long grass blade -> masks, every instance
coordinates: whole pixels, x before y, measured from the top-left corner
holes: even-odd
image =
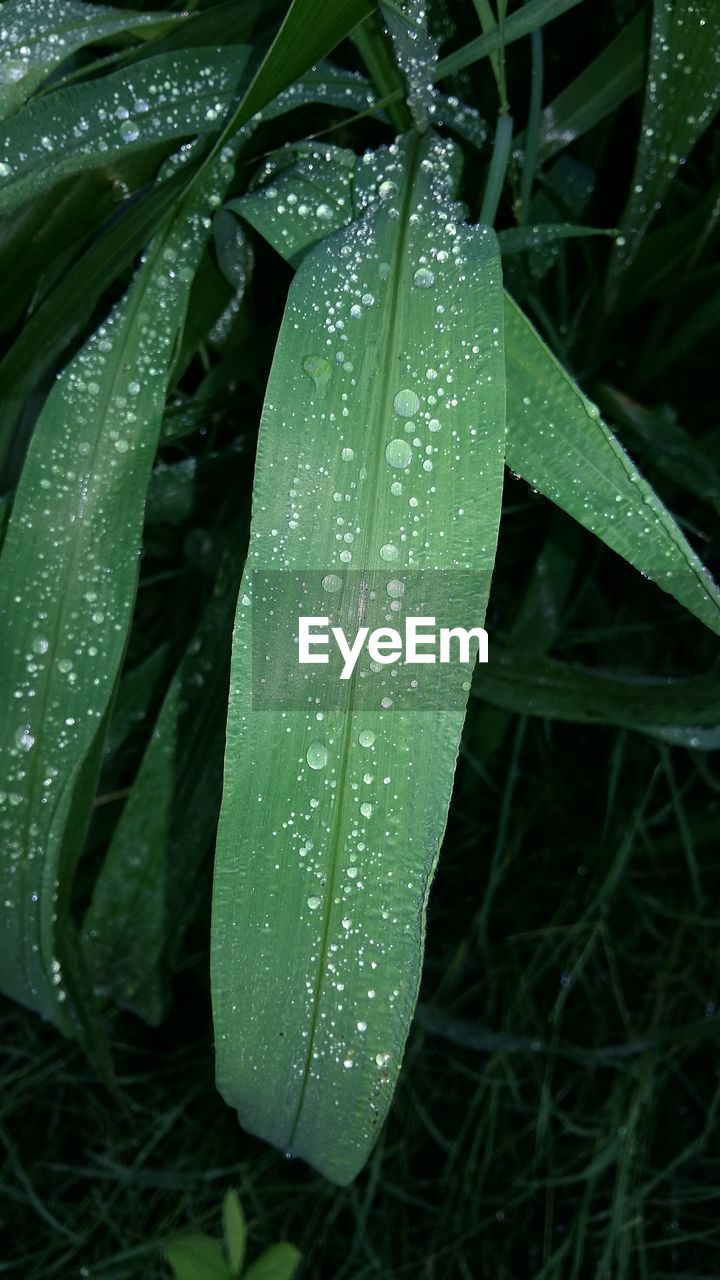
[[[460,211],[450,198],[450,146],[431,136],[404,139],[379,164],[363,166],[376,198],[364,217],[323,244],[303,262],[293,282],[270,377],[260,434],[248,568],[241,591],[234,645],[224,790],[218,838],[213,915],[212,974],[218,1085],[247,1128],[310,1162],[338,1183],[349,1183],[367,1158],[389,1105],[417,992],[423,943],[425,902],[446,819],[464,708],[415,712],[378,705],[362,709],[356,681],[346,709],[253,711],[250,641],[257,575],[265,570],[295,571],[374,572],[390,584],[410,568],[474,569],[487,579],[494,560],[500,506],[504,428],[501,291],[498,249],[492,231],[459,225]],[[267,676],[271,689],[286,680],[289,654],[273,650]]]
[[[2,6],[2,27],[0,31],[0,61],[2,65],[2,81],[0,85],[0,120],[18,110],[51,72],[73,53],[86,45],[98,43],[124,32],[134,33],[141,37],[159,33],[186,20],[185,14],[141,13],[82,3],[78,0],[10,0]]]
[[[621,222],[623,241],[618,243],[610,265],[608,284],[610,301],[617,294],[621,274],[633,259],[643,235],[661,206],[672,179],[720,108],[720,78],[717,71],[720,58],[720,8],[714,0],[696,0],[689,6],[681,0],[655,0],[648,75],[640,138],[628,201]]]
[[[508,398],[507,464],[512,469],[688,609],[715,633],[720,634],[720,592],[672,517],[602,419],[599,412],[552,355],[521,310],[506,295],[505,328]]]
[[[219,130],[238,83],[249,76],[254,51],[245,45],[228,48],[188,50],[144,59],[135,65],[99,79],[67,87],[30,104],[7,122],[0,137],[0,214],[6,214],[27,199],[50,188],[62,179],[149,147]]]
[[[67,901],[91,800],[96,751],[125,647],[134,601],[145,492],[159,432],[171,361],[195,269],[209,233],[209,212],[225,188],[217,166],[195,187],[155,239],[130,290],[58,379],[40,416],[23,470],[0,562],[0,612],[13,618],[13,633],[0,665],[0,702],[10,710],[0,728],[0,757],[3,762],[2,805],[0,988],[69,1031],[75,1030],[83,1005],[67,972],[63,948],[70,926]]]

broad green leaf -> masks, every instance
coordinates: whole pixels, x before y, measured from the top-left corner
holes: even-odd
[[[505,326],[508,413],[507,466],[568,513],[690,611],[716,633],[720,634],[720,591],[665,507],[601,418],[598,411],[553,356],[519,308],[506,295]]]
[[[239,1277],[242,1271],[246,1248],[247,1238],[247,1225],[241,1203],[237,1192],[233,1189],[229,1189],[224,1196],[222,1208],[223,1236],[230,1269],[233,1277]]]
[[[655,0],[647,84],[640,137],[629,197],[621,222],[625,242],[617,244],[609,269],[609,284],[611,297],[619,290],[619,277],[634,257],[641,239],[662,203],[671,181],[720,107],[720,7],[715,0],[694,0],[691,5],[682,0]]]
[[[301,1253],[294,1245],[284,1242],[280,1242],[269,1247],[261,1255],[243,1274],[243,1280],[292,1280],[300,1264],[302,1257]]]
[[[7,0],[2,7],[2,27],[0,31],[0,59],[2,66],[0,89],[0,120],[18,110],[46,77],[70,55],[85,45],[98,43],[122,32],[135,32],[139,35],[148,35],[184,20],[186,15],[124,11],[73,0]]]
[[[155,239],[130,290],[58,379],[40,416],[24,466],[0,563],[0,610],[13,618],[13,636],[0,669],[0,701],[11,710],[0,727],[3,767],[1,825],[4,837],[0,866],[3,946],[0,950],[0,988],[69,1031],[73,1025],[73,993],[64,973],[64,922],[82,823],[73,823],[78,839],[68,842],[65,829],[74,804],[75,789],[107,711],[123,655],[133,607],[145,492],[158,438],[172,353],[183,321],[190,284],[211,227],[209,212],[224,190],[228,165],[222,160],[190,190],[181,207]]]
[[[190,50],[147,58],[134,65],[101,78],[62,89],[27,106],[7,122],[0,138],[0,214],[7,213],[25,200],[54,185],[60,179],[160,143],[169,143],[204,132],[217,132],[239,81],[249,76],[254,50],[243,46]]]
[[[96,993],[135,1012],[153,1025],[159,1023],[167,1010],[173,969],[194,902],[199,872],[215,833],[222,784],[223,718],[227,707],[231,635],[240,575],[240,541],[238,537],[223,562],[211,600],[169,686],[136,777],[100,869],[81,934]]]
[[[246,1128],[309,1162],[339,1184],[351,1181],[368,1156],[390,1102],[417,993],[423,945],[425,903],[446,820],[466,695],[451,709],[417,712],[379,705],[353,681],[346,710],[253,710],[250,649],[255,577],[266,570],[302,573],[352,570],[382,574],[390,585],[408,569],[473,570],[484,588],[473,600],[473,616],[482,616],[495,553],[502,481],[504,414],[500,272],[496,240],[490,229],[465,227],[450,197],[453,147],[431,136],[404,138],[380,160],[363,165],[368,189],[374,172],[377,196],[362,219],[333,236],[304,260],[292,284],[267,390],[258,447],[251,542],[235,628],[223,802],[218,835],[213,911],[212,972],[218,1086]],[[275,647],[262,667],[269,689],[284,687],[291,656]]]
[[[195,1233],[183,1236],[165,1246],[163,1252],[176,1280],[232,1280],[232,1275],[226,1262],[220,1242],[205,1234]]]

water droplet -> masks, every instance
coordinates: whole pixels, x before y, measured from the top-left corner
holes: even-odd
[[[315,392],[323,397],[327,389],[332,371],[332,365],[328,359],[321,355],[311,354],[304,357],[302,361],[302,368],[313,380]]]
[[[405,591],[405,584],[401,581],[397,579],[392,579],[387,583],[386,590],[388,595],[395,599],[397,599],[403,596]]]
[[[315,770],[319,770],[325,767],[328,761],[328,751],[326,745],[319,741],[315,741],[307,748],[306,758],[308,765]]]
[[[372,816],[373,808],[371,804],[367,802],[363,802],[360,807],[360,811],[362,815],[366,818],[370,818]]]
[[[131,142],[136,140],[140,135],[140,131],[138,126],[134,122],[127,120],[122,123],[119,130],[122,140],[126,142]]]
[[[333,211],[331,206],[326,203],[320,203],[316,209],[316,215],[320,220],[329,221],[333,218]]]
[[[400,416],[406,418],[411,418],[418,410],[420,406],[420,402],[416,393],[411,389],[402,389],[394,396],[393,405],[396,413]]]
[[[388,464],[393,467],[399,469],[403,469],[407,467],[412,459],[412,449],[410,443],[402,438],[396,437],[389,442],[385,450],[385,458]]]
[[[398,189],[395,183],[387,179],[380,183],[378,190],[380,198],[384,201],[389,201],[397,195]]]
[[[354,456],[354,450],[350,447],[344,447],[341,452],[341,456],[342,460],[347,461],[353,460]]]
[[[362,747],[370,747],[374,744],[376,735],[372,730],[363,730],[359,735],[359,742]]]
[[[307,905],[310,910],[317,910],[321,903],[321,898],[317,896],[310,896],[307,900]]]
[[[400,554],[398,549],[394,544],[386,543],[381,546],[379,553],[381,558],[385,561],[393,561],[398,559]]]
[[[35,742],[35,738],[31,731],[29,726],[23,726],[16,732],[15,741],[20,748],[25,751],[29,751],[33,746]]]
[[[391,1055],[387,1052],[379,1052],[375,1057],[375,1061],[377,1066],[381,1068],[385,1066],[389,1063]]]
[[[433,272],[426,268],[419,268],[414,274],[413,279],[413,283],[416,287],[423,288],[428,288],[432,287],[435,281],[435,277]]]
[[[328,574],[323,577],[321,584],[324,590],[330,593],[338,592],[342,586],[342,580],[337,574]]]
[[[48,651],[49,643],[45,637],[37,636],[33,641],[32,648],[35,653],[40,655],[44,654]]]

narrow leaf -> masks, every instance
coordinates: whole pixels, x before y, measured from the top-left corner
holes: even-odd
[[[582,0],[528,0],[523,7],[510,14],[503,23],[441,59],[437,65],[435,78],[440,79],[455,74],[485,57],[540,28],[577,5]]]
[[[232,626],[240,575],[241,551],[238,538],[222,564],[211,600],[169,686],[143,759],[102,863],[81,933],[97,995],[111,997],[152,1024],[160,1023],[169,1005],[171,977],[194,901],[199,872],[215,833],[221,793],[223,749],[222,723],[227,704]]]
[[[488,229],[463,227],[450,194],[454,158],[451,146],[431,136],[404,139],[377,163],[364,164],[368,186],[374,171],[377,197],[364,217],[320,246],[303,261],[291,288],[267,391],[259,442],[250,551],[236,619],[223,800],[217,847],[212,948],[212,974],[218,1085],[247,1128],[313,1164],[338,1183],[350,1182],[367,1158],[391,1099],[419,984],[427,893],[446,819],[466,694],[451,709],[417,712],[384,705],[353,681],[346,710],[299,707],[254,711],[250,648],[255,578],[264,572],[329,574],[330,587],[345,569],[375,573],[390,589],[407,570],[472,570],[483,590],[472,593],[473,618],[483,615],[496,544],[502,478],[504,399],[500,273],[496,239]],[[283,690],[293,653],[262,633],[270,648],[261,668],[264,687]]]
[[[682,0],[655,0],[648,75],[640,138],[629,197],[621,222],[624,241],[618,244],[611,262],[609,276],[611,297],[617,292],[619,275],[633,259],[641,239],[663,201],[671,181],[720,107],[720,79],[717,72],[720,59],[720,8],[715,0],[695,0],[690,6]]]
[[[159,433],[173,348],[184,317],[190,283],[209,232],[209,210],[224,190],[216,166],[188,195],[177,214],[157,236],[131,288],[57,381],[40,416],[23,471],[0,563],[0,610],[13,618],[13,637],[0,668],[0,701],[11,710],[0,725],[0,748],[4,765],[2,805],[0,988],[70,1031],[73,994],[65,980],[62,949],[69,888],[79,850],[82,822],[75,821],[76,840],[68,843],[64,834],[76,787],[107,710],[124,651],[134,600],[145,491]]]
[[[0,138],[0,214],[6,213],[25,200],[57,183],[60,179],[148,147],[219,129],[238,82],[248,76],[253,50],[241,45],[224,49],[187,50],[145,59],[130,67],[95,80],[67,87],[28,105],[8,121]]]
[[[223,1234],[230,1270],[233,1277],[239,1277],[242,1271],[245,1255],[247,1239],[247,1225],[241,1203],[237,1192],[233,1189],[229,1189],[225,1194],[222,1208]]]
[[[646,59],[646,12],[640,11],[622,30],[618,35],[576,79],[557,95],[542,113],[540,137],[540,159],[546,160],[561,151],[604,119],[642,86]]]
[[[519,308],[506,297],[505,328],[508,399],[507,465],[568,513],[689,610],[715,632],[720,635],[720,591],[665,507],[601,418],[598,409],[585,396],[554,357]]]

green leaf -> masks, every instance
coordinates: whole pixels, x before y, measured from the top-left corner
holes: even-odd
[[[288,90],[292,93],[297,79],[302,78],[376,8],[375,0],[333,0],[332,5],[323,0],[292,0],[281,27],[228,125],[223,136],[227,137],[265,107],[283,91]]]
[[[159,1024],[168,1009],[171,978],[194,901],[199,872],[214,836],[221,797],[223,750],[223,720],[227,705],[232,626],[240,576],[240,542],[236,535],[234,546],[225,556],[211,600],[169,686],[136,777],[102,863],[83,924],[82,939],[97,995],[111,997],[152,1024]]]
[[[2,28],[0,32],[0,58],[3,70],[0,86],[0,120],[18,110],[49,74],[74,52],[86,45],[99,43],[122,32],[135,32],[139,35],[147,35],[184,21],[186,15],[124,11],[73,0],[10,0],[2,6]]]
[[[33,312],[0,363],[0,403],[3,409],[0,424],[0,473],[4,487],[11,487],[16,481],[25,441],[25,432],[18,429],[21,422],[29,427],[27,409],[35,388],[42,385],[65,348],[87,325],[102,293],[133,260],[176,201],[187,176],[181,172],[160,183],[143,199],[129,201],[108,227],[63,275]]]
[[[423,0],[380,0],[380,9],[391,37],[398,65],[404,76],[407,89],[407,100],[416,128],[423,130],[427,128],[434,113],[435,97],[433,86],[437,61],[438,42],[428,34],[427,6]]]
[[[224,1243],[232,1276],[239,1277],[242,1271],[245,1256],[247,1237],[247,1227],[245,1217],[238,1194],[234,1189],[229,1189],[223,1199],[222,1211]]]
[[[656,494],[599,416],[599,410],[585,396],[554,357],[519,308],[507,296],[505,311],[505,334],[508,401],[507,466],[567,512],[689,610],[715,632],[720,635],[720,594],[715,583]]]
[[[554,357],[519,308],[506,297],[506,353],[508,392],[508,465],[692,611],[714,630],[718,629],[717,588],[673,520],[591,404]],[[230,203],[285,257],[294,264],[320,238],[347,224],[367,198],[362,179],[363,164],[357,163],[353,176],[352,152],[319,148],[317,144],[261,190]],[[522,246],[535,227],[500,233],[502,248],[515,239]],[[648,511],[653,511],[653,526],[648,528]],[[559,223],[552,231],[565,229]]]
[[[188,50],[145,59],[132,66],[102,78],[64,88],[29,105],[7,122],[0,141],[0,214],[10,212],[17,205],[67,177],[99,164],[105,165],[133,152],[220,128],[238,82],[249,75],[254,50],[240,45],[225,49]]]
[[[567,147],[609,115],[642,86],[646,57],[646,13],[642,10],[627,24],[617,36],[580,75],[567,86],[543,111],[540,134],[540,160],[546,160]]]
[[[582,0],[528,0],[523,7],[508,15],[503,23],[441,59],[437,65],[435,76],[436,80],[455,74],[485,57],[542,27],[577,5]]]
[[[415,711],[357,704],[369,696],[353,682],[346,710],[329,710],[321,722],[312,709],[253,711],[250,652],[255,577],[267,569],[295,573],[349,569],[380,574],[385,584],[410,569],[471,569],[473,618],[482,617],[494,558],[500,507],[504,428],[501,295],[498,247],[490,229],[465,227],[450,197],[455,149],[431,135],[402,139],[393,151],[363,165],[368,189],[374,176],[375,196],[364,217],[323,244],[304,260],[292,284],[267,390],[258,447],[251,542],[234,637],[223,803],[218,835],[213,913],[212,974],[218,1086],[247,1129],[307,1160],[339,1184],[351,1181],[368,1156],[392,1097],[419,983],[427,894],[446,820],[466,694],[453,710]],[[288,652],[277,645],[268,652],[267,685],[271,690],[288,675]]]
[[[302,1257],[301,1253],[294,1245],[284,1242],[280,1242],[269,1247],[243,1274],[243,1280],[292,1280],[300,1264]]]
[[[618,243],[609,268],[609,292],[612,299],[619,290],[619,277],[632,260],[644,234],[662,203],[672,179],[714,117],[720,105],[720,79],[717,74],[720,57],[720,8],[715,0],[694,0],[690,6],[683,0],[655,0],[648,75],[641,130],[629,198],[621,222],[625,243]]]
[[[77,783],[108,708],[123,655],[134,602],[145,492],[158,438],[172,353],[184,318],[189,288],[210,229],[209,212],[224,190],[217,166],[188,193],[178,212],[156,237],[130,290],[55,383],[39,419],[21,478],[0,563],[0,609],[13,617],[13,643],[0,670],[0,700],[12,710],[0,727],[3,768],[1,819],[4,837],[0,865],[3,947],[0,956],[0,988],[71,1032],[73,996],[64,972],[64,917],[80,842],[81,821],[74,821],[75,840],[66,841],[65,830]]]
[[[176,1280],[232,1280],[232,1274],[228,1268],[220,1242],[204,1234],[196,1233],[180,1237],[166,1246],[163,1252]]]
[[[502,252],[507,255],[525,251],[555,243],[570,238],[581,238],[593,236],[613,236],[617,234],[613,229],[580,226],[564,223],[535,223],[528,226],[507,229],[499,232],[498,237]]]
[[[720,725],[720,681],[716,675],[687,678],[663,679],[592,669],[535,655],[529,657],[516,649],[500,650],[496,646],[490,663],[482,671],[475,685],[476,695],[492,704],[515,713],[582,723],[619,725],[645,731],[660,725],[683,727]]]

